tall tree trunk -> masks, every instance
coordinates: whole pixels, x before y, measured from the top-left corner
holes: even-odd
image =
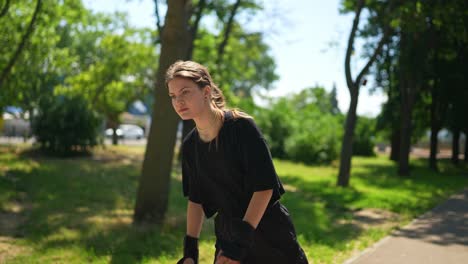
[[[430,147],[429,168],[433,170],[434,171],[438,171],[437,159],[438,145],[438,134],[440,129],[438,117],[437,119],[437,109],[438,99],[437,95],[436,90],[439,87],[433,87],[432,93],[431,112],[431,128]]]
[[[107,119],[107,123],[108,127],[112,129],[112,135],[111,137],[112,145],[118,145],[119,141],[118,135],[117,134],[117,130],[119,125],[118,120],[118,118],[114,118],[108,117]]]
[[[135,224],[144,223],[152,223],[159,224],[163,222],[167,209],[174,150],[174,146],[176,138],[176,132],[179,119],[177,115],[172,108],[171,102],[167,98],[167,89],[165,85],[165,72],[170,65],[179,59],[184,59],[187,53],[189,42],[189,31],[187,30],[188,18],[188,13],[191,1],[187,0],[173,0],[168,2],[168,8],[162,35],[161,54],[159,60],[159,66],[157,71],[154,106],[151,125],[145,154],[142,168],[142,172],[139,184],[133,220]]]
[[[398,126],[392,128],[391,142],[391,146],[390,159],[393,161],[399,161],[400,147],[400,139],[401,133],[399,127],[400,124],[396,125]]]
[[[411,136],[412,116],[414,96],[412,92],[407,90],[411,90],[413,88],[407,87],[402,89],[406,90],[402,93],[401,110],[401,120],[400,118],[401,126],[400,144],[399,165],[398,172],[400,176],[408,176],[410,172],[409,167],[409,157],[411,145]],[[404,85],[414,85],[414,82],[409,82],[403,81]]]
[[[113,131],[112,138],[112,145],[118,145],[118,141],[117,128],[113,128],[112,131]]]
[[[390,27],[386,27],[377,46],[369,60],[358,75],[354,81],[351,72],[351,66],[350,66],[354,40],[358,27],[360,16],[365,3],[365,0],[359,0],[356,6],[355,16],[348,41],[345,62],[345,72],[348,89],[350,93],[350,107],[346,118],[345,129],[345,133],[343,139],[340,160],[340,166],[337,181],[337,186],[347,187],[349,183],[351,167],[353,136],[357,118],[356,111],[358,102],[359,90],[362,80],[364,76],[381,51],[390,33]]]
[[[440,130],[442,125],[442,121],[445,117],[445,110],[444,105],[447,105],[446,100],[446,96],[443,96],[443,91],[441,95],[440,77],[438,73],[440,72],[439,65],[440,65],[439,56],[439,36],[433,24],[433,20],[430,18],[430,33],[432,48],[435,54],[434,55],[431,62],[432,63],[435,74],[434,82],[431,88],[431,99],[430,114],[431,130],[430,147],[429,168],[434,171],[438,172],[437,156],[438,150],[438,134]]]
[[[468,131],[465,131],[465,139],[464,154],[464,161],[467,162],[468,162]]]
[[[452,131],[453,136],[452,137],[452,155],[451,159],[453,164],[457,165],[459,162],[459,149],[460,133],[460,129],[458,128],[454,128]]]
[[[431,125],[431,126],[430,148],[429,167],[429,168],[434,171],[439,171],[438,168],[437,160],[438,146],[438,135],[439,129],[437,126],[433,125]]]
[[[422,62],[424,57],[421,51],[422,42],[418,34],[412,32],[408,33],[403,31],[400,38],[400,94],[401,98],[400,107],[401,114],[400,118],[401,126],[400,147],[399,164],[398,172],[400,176],[409,176],[410,171],[409,164],[409,158],[411,146],[412,122],[412,115],[417,93],[418,93],[422,80],[422,75],[421,71],[418,67],[418,63]]]
[[[337,182],[337,186],[348,186],[350,177],[351,165],[352,150],[354,131],[357,118],[356,112],[358,101],[358,95],[352,96],[349,109],[346,118],[345,128],[345,132],[343,138],[341,153],[340,167],[340,171]]]

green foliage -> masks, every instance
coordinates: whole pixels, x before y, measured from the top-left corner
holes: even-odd
[[[99,113],[104,115],[114,126],[118,126],[118,116],[127,109],[130,104],[139,99],[144,100],[150,93],[154,84],[154,67],[157,57],[153,42],[154,32],[147,29],[129,28],[125,14],[119,13],[111,14],[93,13],[85,8],[80,0],[62,1],[58,3],[46,0],[43,5],[35,30],[1,90],[0,106],[13,105],[30,112],[39,107],[39,102],[55,95],[80,96],[92,104]],[[0,69],[6,63],[24,30],[34,7],[33,0],[20,3],[11,3],[9,12],[0,21],[10,21],[0,25],[0,40],[8,45],[0,46]]]
[[[78,96],[73,97],[61,96],[46,100],[41,101],[37,116],[33,118],[33,131],[42,149],[52,154],[62,156],[67,156],[79,152],[86,152],[98,144],[98,140],[100,133],[101,120],[95,111],[90,108],[86,100]]]
[[[293,123],[296,117],[294,114],[295,111],[287,97],[283,97],[275,100],[271,100],[269,108],[258,108],[255,114],[257,124],[262,128],[262,132],[268,143],[272,156],[279,158],[286,159],[290,158],[286,152],[286,146],[285,148],[286,141],[294,131],[293,130],[294,125]]]
[[[379,17],[391,19],[396,34],[386,46],[383,55],[377,60],[376,69],[378,87],[382,87],[387,94],[389,99],[378,119],[378,127],[389,139],[392,132],[397,132],[401,117],[406,113],[400,113],[402,96],[400,95],[402,86],[407,82],[408,78],[416,79],[416,82],[407,88],[421,87],[416,95],[411,120],[411,143],[417,142],[431,127],[438,130],[444,127],[448,128],[468,126],[465,118],[466,108],[466,95],[464,86],[466,73],[464,68],[468,45],[468,35],[466,29],[468,18],[465,11],[468,6],[467,1],[459,0],[452,1],[409,1],[397,3],[395,12],[380,13]],[[411,51],[402,52],[402,35],[406,36],[406,44]],[[374,27],[382,27],[382,25],[369,20],[368,23]],[[421,51],[425,52],[417,57],[414,56]],[[373,3],[378,1],[367,1],[366,4]]]
[[[366,156],[376,156],[373,149],[375,145],[375,138],[376,128],[375,130],[376,120],[373,118],[363,117],[359,117],[356,126],[353,143],[353,155]]]
[[[272,88],[272,83],[278,79],[278,77],[275,72],[276,65],[272,57],[269,53],[269,47],[265,44],[261,33],[247,33],[237,24],[233,26],[228,44],[223,55],[223,61],[221,65],[216,65],[217,51],[218,37],[209,31],[203,29],[198,33],[198,38],[195,42],[195,48],[193,56],[194,60],[199,62],[208,67],[214,80],[224,92],[229,101],[232,101],[235,106],[237,103],[235,97],[245,98],[252,96],[253,92],[262,89],[268,89]]]
[[[42,9],[38,16],[34,30],[25,46],[6,81],[1,88],[0,105],[14,105],[30,111],[37,106],[40,98],[50,96],[54,86],[60,83],[69,68],[74,62],[74,58],[70,58],[68,48],[60,46],[62,34],[60,25],[78,22],[86,12],[79,0],[71,0],[59,3],[55,1],[45,0],[42,4]],[[0,68],[5,67],[6,63],[11,57],[26,29],[35,6],[35,1],[11,1],[10,7],[5,16],[0,19],[0,58]]]
[[[130,104],[139,99],[144,100],[150,93],[154,84],[154,72],[156,68],[152,66],[158,59],[151,41],[152,31],[144,29],[134,29],[127,26],[118,24],[119,19],[126,21],[124,16],[120,14],[110,16],[98,14],[87,26],[86,30],[75,31],[71,29],[78,40],[84,39],[84,43],[80,43],[75,40],[70,44],[71,48],[70,52],[73,57],[80,58],[81,62],[78,66],[78,70],[70,71],[64,80],[63,84],[56,87],[54,94],[83,95],[86,100],[92,104],[99,113],[103,114],[108,122],[115,127],[119,124],[118,117],[128,108]],[[107,31],[102,31],[103,27]]]
[[[342,126],[337,118],[330,114],[328,114],[318,111],[310,111],[306,113],[302,112],[297,121],[300,121],[294,123],[293,132],[291,136],[286,142],[285,149],[289,157],[294,161],[302,162],[308,164],[325,163],[329,163],[337,158],[341,144],[342,132]]]
[[[280,158],[293,160],[309,164],[320,163],[329,163],[338,157],[342,133],[342,115],[336,115],[336,110],[332,101],[333,94],[327,92],[323,87],[313,87],[303,90],[296,94],[275,99],[271,99],[269,107],[265,109],[259,109],[256,115],[259,125],[268,142],[273,156]]]

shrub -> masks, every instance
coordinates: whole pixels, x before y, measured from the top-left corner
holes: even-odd
[[[364,117],[358,117],[356,128],[354,133],[353,146],[353,155],[366,156],[376,156],[373,149],[375,144],[375,119]]]
[[[33,132],[42,149],[51,154],[62,156],[68,156],[74,154],[86,152],[91,148],[98,144],[99,131],[101,120],[97,114],[82,97],[59,96],[41,101],[39,107],[37,115],[33,118]]]
[[[300,116],[300,122],[296,122],[294,131],[286,141],[286,152],[288,157],[292,160],[302,162],[307,164],[328,163],[338,158],[342,134],[342,127],[338,119],[334,116],[317,111],[306,115]]]

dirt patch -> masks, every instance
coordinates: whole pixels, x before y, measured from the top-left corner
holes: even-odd
[[[381,228],[388,229],[393,228],[398,226],[399,221],[401,220],[399,215],[395,213],[381,209],[368,208],[364,209],[358,210],[352,213],[353,215],[351,219],[343,220],[342,219],[341,224],[350,224],[355,225],[357,229],[366,230],[370,228]]]
[[[122,150],[108,149],[97,148],[97,149],[93,151],[93,156],[89,157],[92,161],[96,161],[101,163],[114,162],[121,162],[125,164],[133,164],[136,162],[142,162],[144,157],[144,152],[139,149],[126,149]]]
[[[14,238],[4,236],[0,236],[0,263],[5,263],[8,259],[12,259],[16,256],[30,252],[30,249],[27,248],[19,245],[14,242],[16,242]]]
[[[400,218],[398,214],[388,211],[381,209],[363,209],[353,213],[353,223],[360,226],[365,229],[372,227],[388,227],[397,226],[398,222]]]

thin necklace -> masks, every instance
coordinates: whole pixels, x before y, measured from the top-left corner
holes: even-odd
[[[223,113],[219,119],[218,116],[218,112],[215,112],[212,120],[213,120],[215,121],[211,123],[214,123],[216,126],[217,120],[218,120],[222,121],[219,124],[220,128],[222,124],[224,119],[224,115]],[[196,127],[199,134],[204,134],[199,132],[202,132],[207,131],[209,128],[202,129],[197,126]]]

